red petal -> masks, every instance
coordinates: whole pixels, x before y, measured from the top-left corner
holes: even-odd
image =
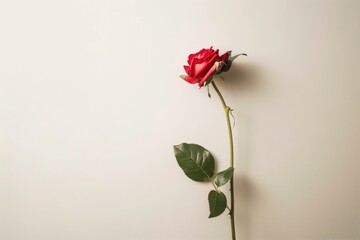
[[[212,67],[207,73],[201,80],[199,83],[199,86],[202,87],[207,80],[214,74],[215,74],[216,70],[216,66],[214,64]]]
[[[184,66],[186,65],[183,66],[187,74],[190,75],[190,67],[188,66]]]
[[[199,78],[197,79],[204,77],[209,70],[214,64],[216,61],[220,61],[221,60],[219,54],[218,55],[219,50],[213,50],[213,49],[212,45],[208,50],[204,48],[194,54],[190,54],[188,58],[189,68],[189,70],[185,69],[188,75],[192,77]]]
[[[188,57],[188,63],[191,64],[191,62],[192,62],[194,58],[200,58],[202,56],[206,54],[207,50],[208,49],[201,49],[201,50],[194,54],[190,54]]]
[[[203,64],[207,64],[202,60],[204,59],[194,58],[193,59],[190,65],[190,72],[189,76],[195,77],[195,76],[201,68],[202,68]]]
[[[218,56],[217,52],[215,52],[210,60],[205,63],[207,64],[203,64],[201,69],[198,71],[196,72],[195,70],[195,74],[194,77],[198,78],[203,77],[206,75],[209,70],[210,70],[217,60],[219,60],[219,56]]]
[[[230,55],[227,51],[225,54],[224,52],[224,54],[220,56],[220,59],[225,62],[227,59],[228,61],[228,59]]]
[[[203,62],[199,63],[193,63],[193,76],[196,77],[202,77],[204,76],[200,76],[202,75],[200,74],[202,69],[205,67],[206,67],[207,63],[206,62]]]
[[[220,50],[215,50],[217,51],[214,51],[210,54],[205,57],[204,60],[204,61],[208,61],[213,58],[214,54],[215,55],[219,57],[218,52]]]
[[[199,63],[199,59],[195,58],[193,58],[189,64],[190,70],[189,76],[194,76],[194,70],[195,66],[197,63],[198,61]]]
[[[188,57],[188,64],[190,65],[193,60],[194,59],[198,58],[199,59],[206,57],[214,52],[214,51],[211,46],[209,49],[204,49],[206,48],[201,49],[201,50],[194,54],[190,54]]]
[[[207,52],[201,56],[202,59],[206,59],[207,58],[215,52],[212,48],[211,46],[210,49],[207,49]]]
[[[199,80],[199,79],[184,75],[179,76],[184,79],[186,81],[192,84],[194,84],[200,81]]]

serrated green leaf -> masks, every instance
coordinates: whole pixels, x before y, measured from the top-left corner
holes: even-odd
[[[210,218],[216,217],[220,215],[225,211],[227,204],[227,200],[225,195],[224,194],[224,193],[213,190],[211,192],[210,190],[208,197],[210,214],[209,217]]]
[[[214,175],[215,165],[214,159],[210,152],[201,146],[196,144],[191,144],[183,143],[178,145],[174,145],[174,150],[175,156],[179,165],[187,176],[191,179],[195,181],[202,182],[206,182],[211,181],[211,177]]]
[[[233,176],[234,168],[230,167],[229,168],[216,174],[215,179],[215,183],[218,187],[222,186],[228,182],[231,178]]]

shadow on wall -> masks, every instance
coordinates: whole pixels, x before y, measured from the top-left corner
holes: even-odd
[[[254,205],[259,194],[255,185],[250,176],[241,173],[237,173],[235,176],[235,217],[236,223],[237,229],[236,227],[237,234],[239,239],[248,240],[252,239],[251,232],[251,225],[252,221],[251,216],[251,210]]]
[[[250,63],[240,63],[234,62],[231,67],[231,70],[223,74],[224,81],[218,80],[217,83],[221,89],[229,93],[227,96],[236,96],[244,94],[248,95],[249,94],[253,94],[263,89],[265,83],[261,80],[263,75],[260,70],[259,67]]]

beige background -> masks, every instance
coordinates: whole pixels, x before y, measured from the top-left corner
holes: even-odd
[[[213,91],[213,99],[208,99],[206,89],[200,90],[178,78],[188,54],[212,45],[223,52],[232,49],[235,53],[246,52],[250,56],[239,58],[220,86],[235,115],[237,230],[239,240],[360,240],[360,163],[359,93],[360,85],[360,2],[348,0],[286,1],[193,1],[114,1],[107,0],[79,1],[15,1],[0,1],[0,240],[172,240],[231,239],[227,215],[209,221],[207,201],[208,185],[196,184],[187,179],[177,165],[172,150],[172,145],[184,142],[198,143],[209,149],[219,161],[219,170],[228,166],[228,145],[225,121],[220,103]]]

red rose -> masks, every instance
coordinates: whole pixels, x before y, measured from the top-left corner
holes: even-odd
[[[192,84],[198,83],[201,88],[206,81],[212,77],[215,73],[219,71],[224,64],[224,62],[228,60],[230,53],[228,52],[224,53],[223,55],[219,56],[219,50],[213,50],[211,46],[209,49],[203,49],[198,52],[194,54],[189,54],[187,63],[188,61],[189,66],[184,66],[185,71],[189,75],[181,75],[180,77]]]

